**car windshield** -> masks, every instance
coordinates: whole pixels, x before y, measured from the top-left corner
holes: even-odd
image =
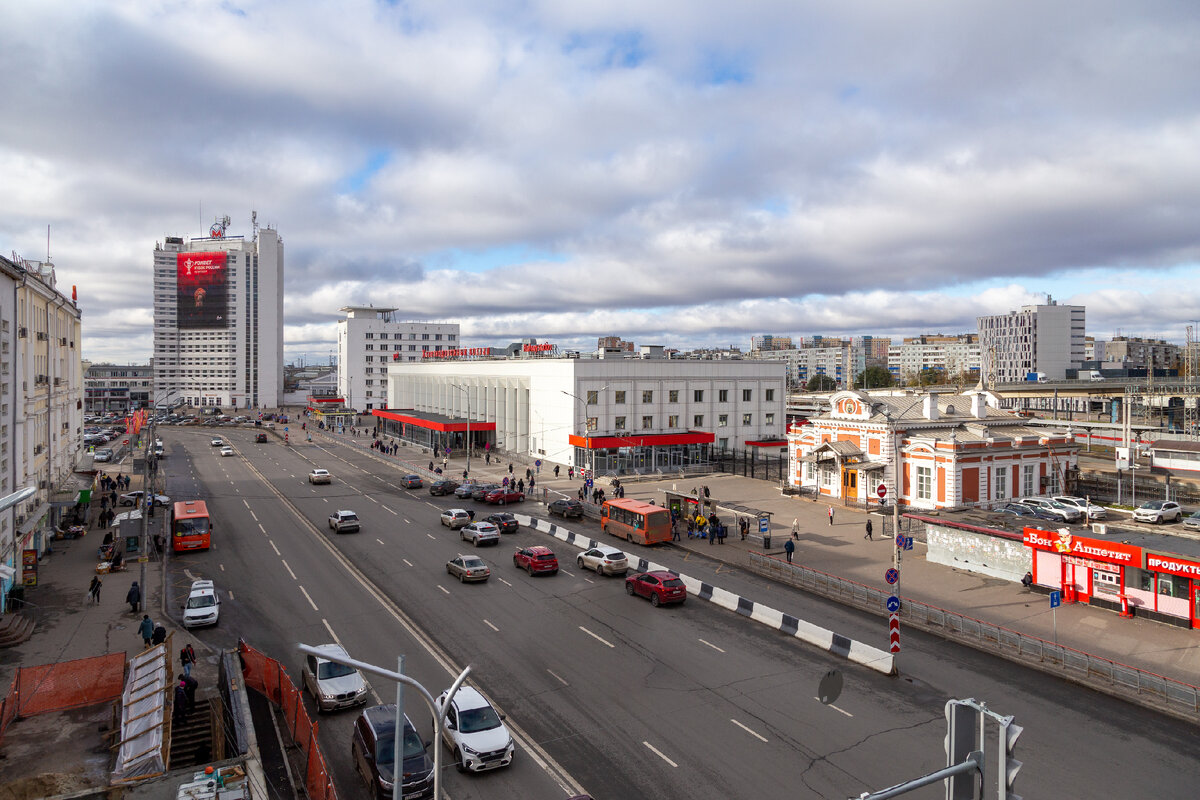
[[[424,751],[424,745],[414,729],[406,724],[403,745],[403,758],[406,759],[421,755]],[[393,755],[394,739],[390,731],[376,742],[376,759],[378,764],[382,766],[391,766],[393,762]]]
[[[484,566],[484,564],[480,558],[476,557],[464,558],[462,562],[464,567],[471,568],[476,568]]]
[[[1162,507],[1162,501],[1150,501],[1145,503],[1140,506],[1141,509],[1152,510],[1156,510]]]
[[[208,532],[209,528],[209,520],[202,518],[198,519],[181,519],[176,521],[175,528],[176,536],[183,536],[202,535]]]
[[[206,608],[216,605],[216,601],[214,596],[209,594],[193,596],[188,598],[187,604],[187,608],[191,609]]]
[[[474,733],[494,729],[502,724],[493,707],[487,706],[485,707],[465,710],[460,713],[460,732],[465,733]]]
[[[318,669],[317,678],[320,680],[342,677],[354,674],[356,669],[348,665],[331,661],[324,661],[319,664]]]
[[[669,587],[681,587],[684,585],[681,580],[676,578],[668,579],[663,581],[663,585]]]

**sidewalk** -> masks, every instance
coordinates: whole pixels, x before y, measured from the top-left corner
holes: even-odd
[[[1080,604],[1065,604],[1052,613],[1046,596],[1026,591],[1020,584],[926,562],[923,544],[902,555],[900,595],[1053,642],[1057,615],[1057,643],[1192,684],[1200,672],[1200,632],[1142,619],[1123,619],[1113,612]],[[774,483],[731,475],[716,474],[684,479],[623,483],[627,497],[663,503],[663,490],[689,491],[696,486],[707,485],[713,498],[772,512],[772,555],[783,557],[783,545],[796,519],[800,531],[793,560],[797,563],[873,587],[887,588],[883,573],[892,565],[892,542],[881,538],[883,527],[879,514],[872,515],[875,539],[864,539],[867,512],[835,503],[833,524],[828,523],[829,502],[783,495]],[[750,551],[762,552],[757,541],[741,541],[735,524],[728,518],[729,533],[725,545],[685,537],[671,546],[736,567],[748,568]],[[374,453],[381,459],[424,474],[428,459],[410,445],[393,458],[370,450],[371,438],[326,434],[329,439]],[[553,464],[546,463],[535,477],[537,488],[549,490],[550,500],[560,496],[576,497],[581,480],[567,480],[565,466],[554,479]],[[490,465],[473,456],[470,469],[474,479],[498,483],[507,473],[508,459],[494,457]],[[463,454],[455,454],[444,471],[448,478],[460,481],[466,460]],[[514,461],[514,475],[522,479],[527,466]],[[885,617],[881,617],[879,644],[886,642]],[[598,528],[584,521],[584,528],[598,535]]]

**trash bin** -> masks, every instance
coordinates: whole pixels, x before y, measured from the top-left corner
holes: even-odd
[[[772,540],[770,532],[762,533],[763,545],[764,550],[769,550],[772,545]]]

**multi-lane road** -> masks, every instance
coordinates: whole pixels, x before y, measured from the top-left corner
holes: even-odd
[[[212,551],[172,558],[169,574],[177,608],[193,576],[214,578],[223,598],[220,626],[196,634],[214,648],[233,647],[240,636],[299,673],[297,643],[341,642],[355,658],[392,668],[403,653],[407,672],[437,695],[467,663],[474,683],[496,702],[517,735],[517,755],[510,769],[464,776],[445,766],[443,788],[451,798],[562,798],[585,790],[600,799],[645,796],[673,798],[848,798],[943,766],[944,704],[949,697],[976,697],[1024,725],[1022,785],[1026,796],[1140,796],[1189,792],[1200,764],[1189,745],[1195,728],[991,657],[912,632],[906,635],[900,678],[888,678],[845,662],[699,600],[657,609],[624,593],[623,582],[576,569],[576,550],[529,529],[504,536],[500,546],[477,551],[494,569],[488,583],[462,585],[446,574],[445,560],[472,547],[438,522],[440,511],[464,502],[398,487],[399,472],[361,451],[336,444],[255,444],[251,429],[160,428],[170,456],[164,462],[169,496],[205,498],[217,525]],[[652,559],[869,643],[883,642],[879,620],[779,586],[669,550],[654,550]],[[367,796],[348,755],[354,710],[321,717],[320,737],[342,798]],[[555,576],[530,577],[512,566],[513,547],[537,543],[555,548],[563,569]],[[846,687],[834,706],[816,700],[818,681],[830,669],[842,670]],[[325,523],[337,509],[353,509],[362,520],[362,531],[338,536]],[[404,706],[426,739],[433,738],[429,714],[410,690]],[[334,473],[332,485],[310,486],[305,475],[316,465]],[[214,432],[230,441],[238,455],[222,458],[209,442]],[[394,700],[394,686],[369,678],[379,703]],[[529,502],[512,510],[541,517],[541,508]],[[909,796],[941,797],[940,786]]]

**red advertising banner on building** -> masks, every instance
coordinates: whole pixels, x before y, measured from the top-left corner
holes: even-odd
[[[1157,572],[1167,573],[1184,577],[1200,579],[1200,563],[1179,557],[1147,552],[1145,556],[1145,569]]]
[[[1098,540],[1073,535],[1065,528],[1055,532],[1044,531],[1025,527],[1023,542],[1032,548],[1097,561],[1134,567],[1141,567],[1142,550],[1138,547],[1117,542]]]
[[[213,252],[177,253],[177,327],[182,328],[228,328],[228,295],[227,252]]]

